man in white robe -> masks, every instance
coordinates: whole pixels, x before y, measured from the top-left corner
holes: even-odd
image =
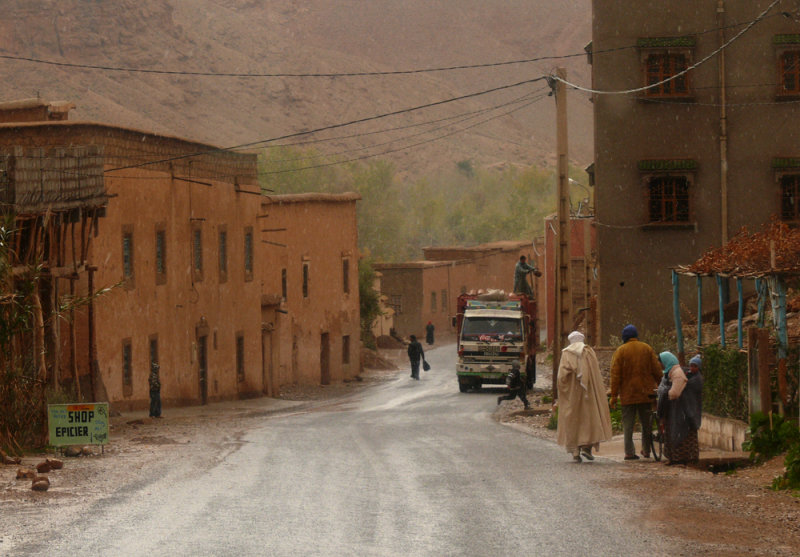
[[[565,447],[577,463],[583,459],[593,460],[592,448],[597,449],[600,442],[609,440],[612,436],[611,421],[605,384],[599,368],[598,360],[592,348],[584,343],[584,335],[575,330],[568,337],[570,345],[563,349],[559,365],[557,386],[558,392],[558,415],[557,438],[558,444]]]

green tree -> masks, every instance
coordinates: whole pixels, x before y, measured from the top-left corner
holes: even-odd
[[[362,258],[359,262],[359,283],[361,339],[365,346],[375,349],[375,341],[372,331],[372,327],[377,319],[383,314],[380,305],[380,294],[374,289],[374,285],[376,276],[371,261],[366,258]]]

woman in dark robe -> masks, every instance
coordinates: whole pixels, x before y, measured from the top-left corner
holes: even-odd
[[[702,376],[700,372],[701,360],[699,355],[690,360],[690,369],[687,373],[682,369],[676,357],[671,352],[663,352],[658,356],[664,368],[664,377],[658,389],[658,416],[663,420],[665,428],[665,440],[664,453],[670,464],[689,464],[699,462],[699,446],[697,432],[701,424],[702,404]]]

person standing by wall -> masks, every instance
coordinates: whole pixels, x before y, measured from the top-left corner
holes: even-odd
[[[519,259],[515,266],[514,277],[514,292],[517,293],[525,294],[529,297],[534,296],[530,285],[527,279],[527,275],[532,272],[537,277],[541,277],[541,272],[534,267],[527,264],[526,256],[522,255]]]
[[[151,365],[151,371],[148,379],[150,395],[150,404],[149,417],[161,417],[161,408],[160,387],[161,389],[159,374],[159,364],[154,362]]]
[[[699,445],[697,432],[701,424],[702,408],[702,376],[700,372],[702,361],[699,354],[691,359],[688,373],[682,369],[676,357],[670,352],[661,352],[659,358],[664,367],[664,377],[658,389],[658,416],[664,420],[665,436],[664,452],[669,465],[697,463],[699,459]]]
[[[429,346],[434,344],[434,332],[435,328],[431,321],[430,320],[426,326],[426,342]]]
[[[420,362],[424,357],[424,352],[421,343],[418,342],[415,335],[410,335],[410,342],[407,351],[411,366],[411,378],[419,381],[419,374]]]
[[[592,448],[597,449],[600,442],[609,440],[613,436],[605,385],[594,350],[584,343],[584,334],[574,330],[568,337],[570,344],[562,350],[558,372],[558,411],[557,442],[571,454],[576,462],[581,462],[583,458],[593,460]]]
[[[661,380],[662,372],[658,358],[652,348],[647,344],[638,340],[638,333],[634,325],[630,324],[624,327],[622,333],[623,344],[615,351],[612,360],[610,374],[610,406],[615,409],[618,397],[622,407],[622,420],[623,424],[625,460],[638,460],[633,439],[633,432],[637,415],[642,428],[642,444],[641,455],[646,458],[650,457],[651,441],[650,415],[652,404],[652,397]]]

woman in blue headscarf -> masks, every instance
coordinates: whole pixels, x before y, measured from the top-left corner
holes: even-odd
[[[700,372],[701,360],[699,355],[690,360],[690,369],[688,373],[682,369],[676,357],[670,352],[663,352],[658,356],[663,366],[664,377],[658,389],[658,415],[665,423],[665,442],[664,453],[670,464],[685,464],[696,463],[699,459],[699,446],[697,432],[701,424],[702,404],[702,376]]]

